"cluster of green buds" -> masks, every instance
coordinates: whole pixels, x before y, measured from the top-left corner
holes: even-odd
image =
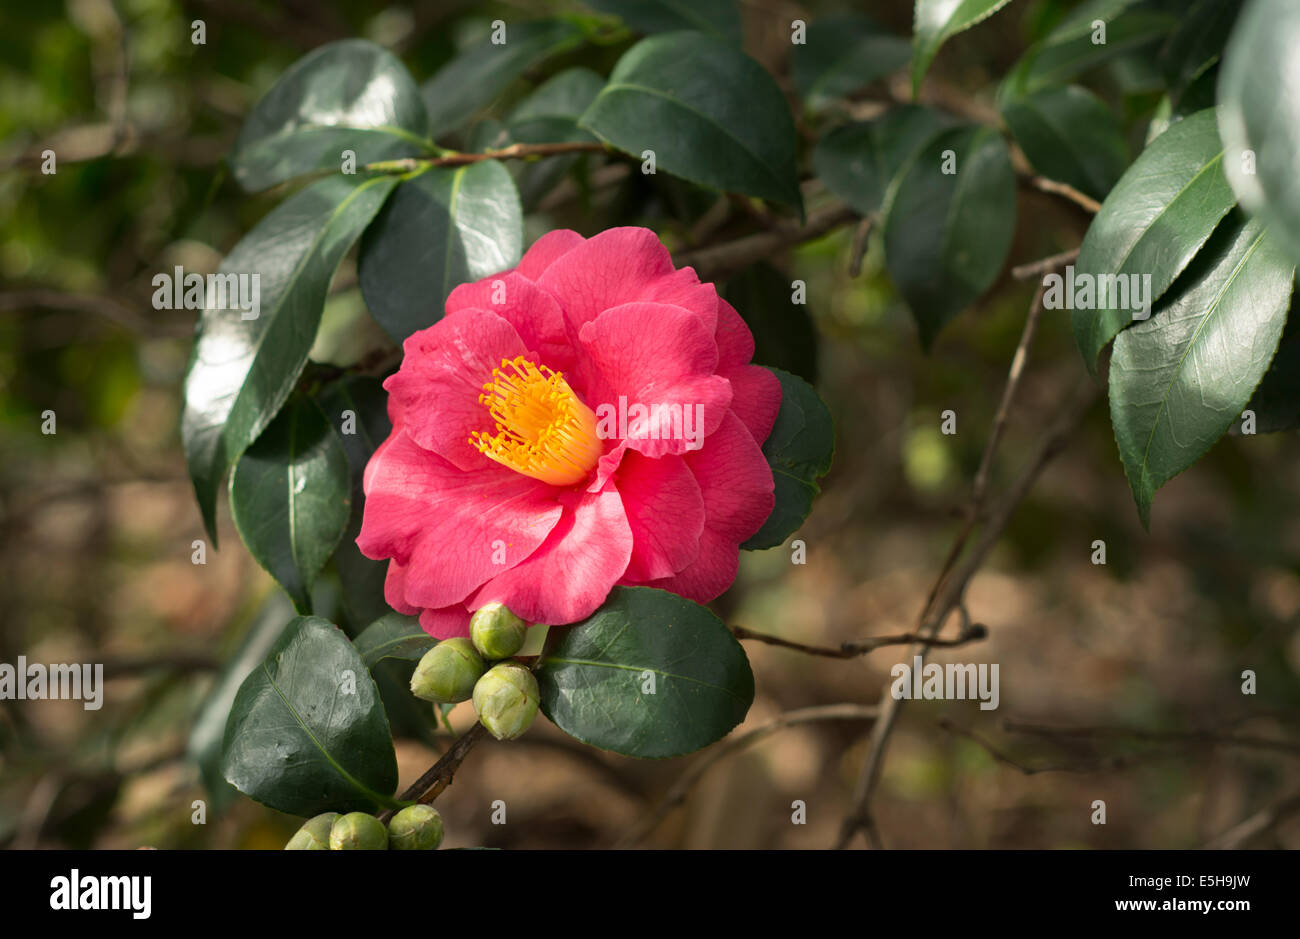
[[[304,824],[286,845],[285,850],[435,850],[441,844],[444,834],[442,817],[432,806],[418,804],[404,808],[393,815],[387,826],[376,817],[362,812],[343,814],[328,812],[315,816]]]
[[[504,661],[519,652],[525,641],[527,624],[503,605],[495,602],[476,611],[470,622],[471,639],[454,638],[441,641],[421,659],[411,679],[411,690],[415,696],[441,704],[456,703],[471,699],[480,722],[496,739],[513,739],[523,734],[535,719],[539,706],[539,689],[532,672],[518,662]]]

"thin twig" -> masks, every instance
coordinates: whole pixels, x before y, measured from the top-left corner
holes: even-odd
[[[854,209],[842,204],[837,204],[810,213],[804,225],[778,227],[713,246],[679,252],[674,259],[678,267],[692,266],[702,281],[725,280],[730,275],[759,260],[764,259],[785,248],[818,238],[850,222],[858,217]]]
[[[768,723],[720,743],[694,762],[674,784],[652,811],[620,839],[615,847],[633,847],[652,832],[673,808],[683,802],[691,789],[711,767],[725,757],[748,747],[782,729],[814,722],[830,720],[874,720],[878,715],[878,708],[854,704],[838,704],[799,709],[788,711]]]
[[[809,645],[754,631],[738,626],[732,626],[731,631],[739,640],[753,640],[815,656],[843,659],[855,658],[887,646],[921,643],[931,647],[955,647],[987,638],[988,630],[983,624],[975,623],[966,628],[959,636],[949,639],[934,637],[923,637],[915,633],[902,633],[844,642],[838,648]]]
[[[1238,747],[1264,750],[1292,756],[1300,756],[1300,742],[1248,735],[1239,735],[1209,730],[1177,731],[1152,731],[1143,729],[1114,726],[1086,726],[1066,727],[1052,726],[1006,720],[1001,723],[1006,732],[1053,738],[1082,739],[1103,739],[1126,738],[1147,742],[1218,747]]]
[[[1227,850],[1240,848],[1260,835],[1273,830],[1293,815],[1300,814],[1300,790],[1296,790],[1274,803],[1268,806],[1205,844],[1205,849],[1218,850]]]
[[[480,152],[455,152],[432,157],[412,157],[366,164],[362,169],[377,172],[408,172],[425,167],[438,167],[461,166],[492,160],[504,160],[525,159],[573,153],[610,152],[604,143],[585,141],[531,144],[516,143],[501,149],[491,149]]]
[[[1030,766],[1011,757],[969,728],[960,727],[947,718],[942,718],[937,723],[940,728],[952,734],[966,738],[980,746],[996,761],[1013,768],[1027,776],[1055,772],[1088,773],[1121,768],[1126,761],[1123,757],[1117,757],[1105,762],[1054,765]]]
[[[1033,176],[1029,181],[1034,188],[1047,193],[1061,196],[1091,214],[1095,214],[1101,209],[1101,203],[1070,185],[1041,176]]]
[[[923,610],[918,633],[924,637],[936,635],[949,614],[960,602],[967,584],[1000,538],[1014,511],[1049,461],[1063,449],[1069,437],[1095,400],[1098,392],[1096,384],[1088,380],[1067,407],[1063,415],[1045,438],[1028,465],[987,517],[980,538],[958,567],[957,561],[978,515],[977,511],[970,511]],[[856,784],[851,807],[842,824],[836,847],[845,848],[857,832],[871,829],[870,801],[879,779],[885,753],[902,704],[885,688],[881,694],[880,717],[874,725],[866,756]],[[1023,362],[1018,354],[1013,361],[1008,377],[1008,390],[1013,393],[1023,373]],[[919,643],[910,649],[908,658],[923,657],[927,647]],[[991,460],[990,450],[996,446],[997,438],[990,438],[982,464]],[[1027,322],[1025,331],[1032,340],[1032,325]],[[1004,393],[1003,404],[1009,404],[1012,396]],[[1020,346],[1028,346],[1023,333]]]
[[[1011,276],[1017,280],[1029,280],[1057,270],[1077,259],[1080,252],[1079,248],[1074,249],[1011,268]]]
[[[454,775],[465,758],[477,742],[487,735],[487,729],[477,721],[470,729],[460,736],[450,748],[423,774],[397,798],[400,802],[414,801],[427,804],[433,801],[452,783]],[[377,817],[386,824],[395,810],[387,810]]]

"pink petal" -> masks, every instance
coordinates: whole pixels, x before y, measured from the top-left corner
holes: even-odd
[[[568,368],[574,356],[566,331],[564,318],[556,299],[519,273],[509,272],[456,287],[447,299],[447,314],[475,308],[495,314],[512,324],[529,353],[535,353],[538,360],[557,370]]]
[[[730,409],[744,424],[755,441],[761,444],[767,440],[778,414],[782,398],[781,383],[771,371],[760,366],[744,365],[719,372],[731,383],[733,395]]]
[[[427,633],[441,640],[458,637],[468,637],[470,633],[469,624],[472,613],[462,604],[456,604],[444,608],[426,609],[420,612],[420,625]]]
[[[719,352],[719,369],[724,369],[749,364],[753,357],[755,346],[751,330],[741,316],[730,303],[719,297],[715,338]]]
[[[583,237],[573,230],[559,229],[546,233],[535,242],[524,255],[516,269],[522,275],[530,280],[535,281],[557,260],[585,241]]]
[[[408,616],[416,615],[420,612],[419,608],[411,605],[406,600],[407,570],[396,561],[390,561],[386,574],[384,588],[385,599],[389,606],[398,612]]]
[[[628,303],[608,310],[581,328],[580,341],[587,354],[584,400],[599,418],[613,418],[602,428],[626,437],[630,447],[651,456],[683,453],[696,447],[717,428],[732,399],[730,383],[714,373],[718,351],[711,332],[698,317],[681,307],[654,303]],[[638,420],[638,408],[650,416],[650,421]]]
[[[497,314],[480,309],[466,308],[447,316],[429,328],[416,332],[405,340],[401,369],[383,384],[390,395],[390,417],[404,425],[407,432],[420,447],[434,451],[462,469],[471,470],[491,462],[469,442],[472,431],[492,432],[495,426],[485,406],[478,401],[484,385],[504,359],[512,359],[528,351],[514,326]]]
[[[700,486],[705,506],[706,517],[696,560],[672,577],[655,581],[649,585],[673,591],[698,602],[707,602],[724,592],[734,581],[738,568],[739,544],[758,531],[774,508],[774,485],[770,468],[753,438],[735,415],[729,413],[716,433],[711,436],[702,450],[687,454],[684,458]]]
[[[379,456],[373,457],[362,527],[357,543],[362,553],[373,559],[392,558],[406,569],[403,596],[408,606],[439,607],[458,602],[502,569],[502,551],[505,565],[516,565],[539,547],[559,521],[562,511],[552,487],[484,459],[479,469],[463,470],[417,444],[400,429]]]
[[[633,538],[618,491],[611,482],[604,491],[592,494],[569,491],[560,496],[566,503],[564,516],[551,532],[545,543],[524,561],[487,582],[466,604],[474,610],[496,600],[529,622],[557,625],[580,621],[595,612],[626,569],[632,550]]]
[[[673,304],[688,309],[700,317],[711,335],[716,325],[718,300],[713,284],[701,284],[693,269],[675,270],[669,253],[651,230],[635,227],[609,229],[573,247],[549,265],[537,280],[540,285],[557,297],[574,332],[609,308],[634,301],[646,301]]]
[[[691,563],[699,552],[699,536],[705,526],[705,507],[700,487],[683,458],[669,455],[655,460],[634,451],[629,451],[618,470],[616,481],[634,540],[632,554],[624,577],[634,581],[644,581],[671,576]]]

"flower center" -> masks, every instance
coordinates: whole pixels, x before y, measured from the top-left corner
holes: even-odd
[[[473,432],[469,441],[484,455],[517,472],[553,485],[570,485],[584,479],[600,458],[602,451],[595,414],[577,397],[560,373],[535,364],[520,356],[512,360],[503,359],[500,367],[495,369],[479,400],[488,410],[495,422],[496,434]]]

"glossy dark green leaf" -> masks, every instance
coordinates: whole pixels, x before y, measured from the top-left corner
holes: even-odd
[[[377,620],[360,633],[354,640],[354,646],[368,668],[373,668],[379,661],[389,658],[417,661],[438,642],[421,628],[417,617],[406,616],[392,611]]]
[[[613,590],[604,605],[588,619],[565,630],[536,668],[543,713],[561,729],[584,743],[635,757],[665,758],[695,751],[723,737],[744,719],[754,697],[754,680],[745,652],[726,626],[709,610],[674,594],[657,589],[624,587]]]
[[[354,151],[356,165],[421,154],[427,148],[427,116],[416,85],[403,64],[381,46],[367,40],[349,39],[322,46],[296,62],[257,104],[242,127],[230,159],[235,179],[248,191],[259,191],[293,177],[317,170],[340,170],[345,149]]]
[[[817,346],[815,330],[806,303],[792,303],[794,290],[790,277],[765,262],[758,262],[726,281],[725,297],[740,314],[754,335],[755,347],[752,362],[794,373],[811,383],[817,379]]]
[[[213,807],[219,811],[238,795],[221,773],[222,742],[228,718],[237,693],[247,676],[265,659],[274,643],[284,634],[293,615],[291,603],[279,590],[271,590],[245,631],[236,649],[221,668],[213,685],[206,693],[195,715],[187,745],[187,756],[198,765],[199,774]]]
[[[889,273],[914,315],[923,347],[929,349],[943,326],[993,284],[1006,259],[1017,220],[1015,180],[1007,147],[1001,136],[990,128],[953,128],[930,140],[902,171],[885,212],[884,231],[885,260]]]
[[[1177,95],[1220,59],[1224,46],[1243,5],[1243,0],[1196,0],[1160,50],[1159,63],[1168,86]]]
[[[333,561],[341,582],[344,622],[353,632],[391,612],[383,596],[388,563],[367,558],[361,554],[355,543],[361,528],[364,509],[363,474],[366,463],[377,448],[389,435],[392,427],[387,414],[387,396],[378,377],[351,375],[332,382],[318,395],[321,408],[338,432],[348,459],[352,482],[352,507],[347,529],[334,554]]]
[[[527,97],[509,114],[503,127],[503,139],[494,146],[505,146],[511,143],[534,143],[596,141],[595,135],[578,127],[578,121],[604,85],[605,79],[589,69],[579,67],[566,70],[548,80]],[[582,160],[591,158],[580,154],[561,154],[534,161],[514,161],[506,165],[514,178],[525,213],[530,212]]]
[[[878,214],[884,204],[889,185],[897,173],[924,144],[952,122],[941,113],[926,107],[907,105],[890,111],[872,121],[848,124],[834,129],[820,139],[814,151],[814,166],[819,177],[830,190],[864,215]]]
[[[273,419],[297,381],[315,337],[330,280],[341,258],[370,222],[397,182],[392,177],[337,176],[321,179],[278,206],[235,246],[220,267],[220,273],[259,275],[260,313],[249,320],[238,309],[204,309],[185,381],[181,432],[189,470],[209,535],[215,540],[216,493],[227,470]]]
[[[579,124],[611,145],[640,159],[645,150],[655,151],[657,169],[705,186],[748,194],[796,206],[802,205],[795,164],[796,140],[793,122],[782,91],[762,66],[726,41],[700,33],[678,32],[649,37],[631,48],[618,62],[605,87],[585,113]]]
[[[1199,459],[1241,414],[1269,367],[1282,332],[1291,294],[1295,265],[1258,219],[1247,222],[1235,212],[1214,236],[1151,318],[1117,335],[1109,372],[1111,414],[1116,440],[1142,521],[1148,523],[1152,498],[1159,487]]]
[[[349,518],[351,488],[348,461],[343,444],[315,402],[304,396],[291,401],[238,461],[231,475],[231,511],[238,532],[254,558],[281,584],[300,612],[310,610],[310,587],[342,536]]]
[[[1144,7],[1138,0],[1091,0],[1077,7],[1045,38],[1031,47],[1004,79],[1000,91],[1003,97],[1027,94],[1042,88],[1067,84],[1082,74],[1122,56],[1138,52],[1149,46],[1154,56],[1156,48],[1175,30],[1179,19],[1166,11]],[[1105,24],[1104,42],[1099,42],[1102,32],[1094,25],[1098,20]]]
[[[794,45],[792,53],[792,70],[796,87],[806,106],[815,109],[828,101],[845,97],[870,83],[903,67],[911,59],[911,44],[905,39],[891,33],[863,14],[851,13],[820,18],[808,25],[804,43]]]
[[[1271,365],[1251,399],[1248,408],[1256,413],[1256,433],[1272,433],[1300,428],[1300,318],[1293,309],[1288,313],[1287,322]]]
[[[1297,46],[1300,42],[1300,4],[1276,0],[1254,0],[1242,14],[1225,51],[1219,84],[1220,128],[1227,149],[1224,162],[1229,180],[1244,208],[1269,220],[1277,236],[1287,243],[1294,257],[1300,258],[1300,88],[1294,79]]]
[[[429,169],[403,182],[363,237],[357,266],[362,293],[373,316],[398,343],[414,332],[431,325],[442,317],[445,300],[456,286],[514,267],[520,258],[523,233],[522,210],[513,181],[499,161],[489,160],[458,167]]]
[[[951,37],[979,23],[1007,5],[1010,0],[915,0],[912,69],[912,88],[915,95],[939,48]]]
[[[696,30],[713,34],[737,44],[742,40],[742,25],[739,9],[735,0],[583,0],[593,9],[620,17],[628,27],[643,33],[657,33],[684,30]]]
[[[593,135],[577,126],[578,120],[595,99],[606,83],[602,77],[590,69],[577,67],[562,72],[547,80],[512,110],[505,123],[512,141],[527,143],[569,142],[595,139]]]
[[[1097,199],[1104,198],[1129,165],[1128,152],[1118,117],[1099,97],[1079,85],[1054,88],[1045,88],[1004,102],[1002,112],[1007,124],[1034,169],[1050,179],[1068,184]]]
[[[222,768],[226,779],[246,795],[281,812],[307,817],[326,811],[373,811],[395,805],[391,795],[397,784],[397,767],[389,726],[372,678],[356,649],[339,628],[321,617],[297,617],[260,665],[249,674],[236,697],[224,735]]]
[[[740,547],[749,550],[760,550],[780,545],[799,528],[811,510],[813,498],[819,491],[818,479],[829,471],[834,451],[834,428],[830,413],[815,390],[801,378],[773,367],[773,372],[781,382],[782,402],[775,423],[762,449],[772,471],[775,485],[775,507],[761,529]]]
[[[548,58],[578,45],[582,40],[582,32],[575,24],[555,19],[542,19],[529,21],[505,23],[504,42],[494,42],[491,35],[454,58],[420,88],[428,112],[430,131],[435,137],[461,128],[478,112],[487,106],[524,72]]]
[[[1138,274],[1150,276],[1150,302],[1156,302],[1201,248],[1236,200],[1223,172],[1223,153],[1212,110],[1205,110],[1173,124],[1147,147],[1113,188],[1086,232],[1075,269],[1091,277]],[[1113,302],[1119,298],[1109,295],[1104,302],[1099,296],[1090,306],[1075,304],[1072,310],[1072,324],[1077,344],[1091,373],[1095,373],[1099,355],[1110,341],[1133,322],[1134,310]]]

